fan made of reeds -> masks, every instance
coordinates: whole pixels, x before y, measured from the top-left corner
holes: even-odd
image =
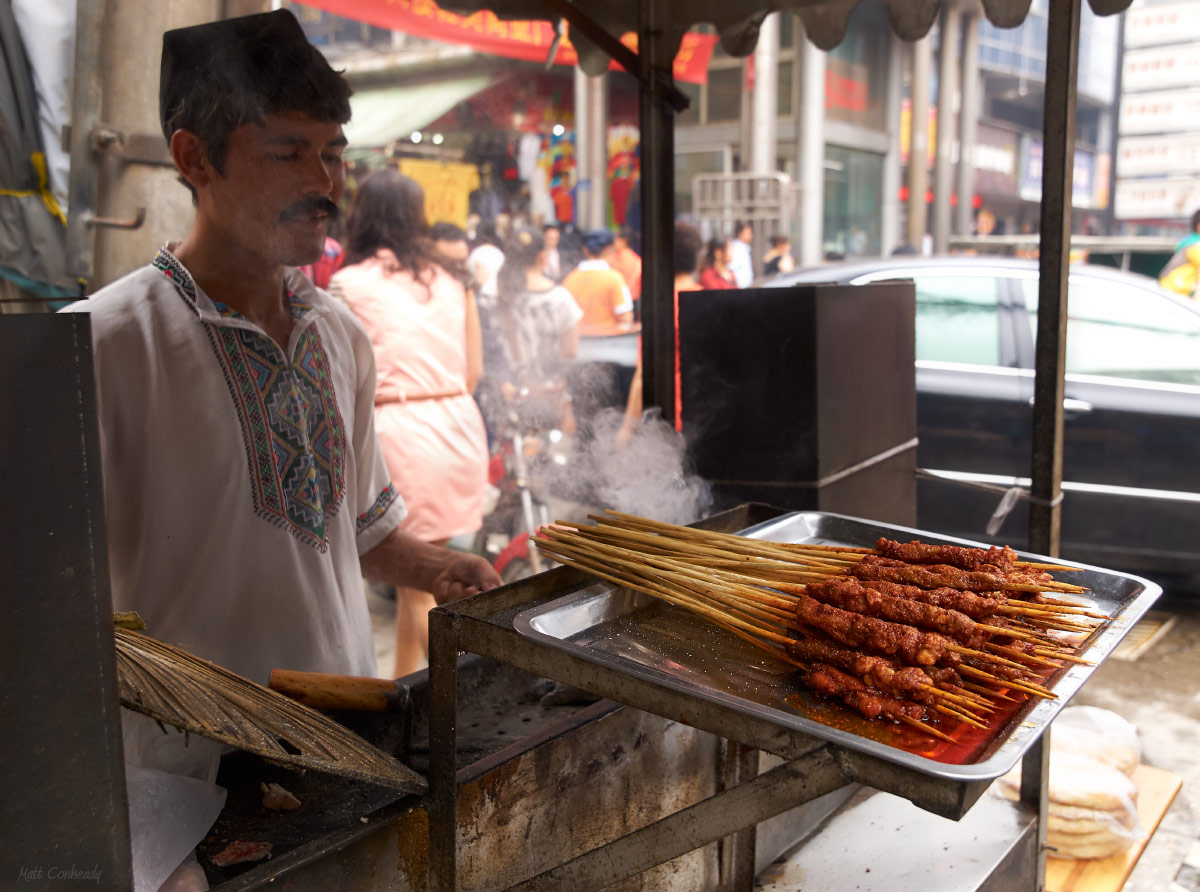
[[[117,627],[115,633],[120,699],[123,706],[180,729],[260,755],[267,760],[293,767],[311,769],[385,786],[407,793],[423,794],[428,790],[428,782],[420,775],[323,714],[190,653],[140,633]]]

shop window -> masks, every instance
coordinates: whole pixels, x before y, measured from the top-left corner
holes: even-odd
[[[823,235],[824,253],[831,259],[879,255],[881,251],[881,199],[883,156],[879,154],[827,145],[825,155]]]
[[[857,6],[850,18],[845,39],[827,54],[826,71],[826,116],[828,120],[842,121],[879,130],[885,129],[890,27],[886,12],[882,5],[862,3]]]
[[[702,85],[676,81],[676,86],[689,100],[688,108],[676,114],[675,120],[678,125],[701,123],[701,115],[700,117]]]
[[[777,115],[781,117],[789,117],[794,114],[794,96],[793,85],[794,77],[793,73],[794,63],[790,61],[782,61],[778,67],[777,110]]]
[[[743,73],[741,65],[735,67],[710,69],[708,80],[708,122],[735,121],[740,120],[743,88]]]

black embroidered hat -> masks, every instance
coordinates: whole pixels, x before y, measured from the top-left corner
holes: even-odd
[[[278,111],[302,111],[318,119],[344,123],[350,118],[349,86],[307,39],[295,16],[285,9],[229,19],[164,32],[160,73],[160,121],[167,141],[175,129],[190,129],[203,136],[214,127],[219,134]]]

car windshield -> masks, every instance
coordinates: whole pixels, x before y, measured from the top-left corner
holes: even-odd
[[[1070,373],[1129,378],[1167,383],[1200,385],[1200,316],[1177,305],[1166,296],[1130,283],[1084,275],[1071,275],[1069,283],[1066,372]],[[1037,279],[1031,278],[1021,280],[1032,333],[1036,340]]]

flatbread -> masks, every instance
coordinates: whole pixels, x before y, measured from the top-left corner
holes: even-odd
[[[1047,845],[1057,850],[1048,852],[1051,857],[1067,858],[1085,860],[1104,858],[1126,851],[1132,846],[1135,838],[1131,835],[1106,834],[1047,834]]]
[[[1075,835],[1090,833],[1127,833],[1132,826],[1132,821],[1125,823],[1120,819],[1120,812],[1105,813],[1097,812],[1105,817],[1098,819],[1089,819],[1083,818],[1069,819],[1058,816],[1052,813],[1048,815],[1047,824],[1048,832]]]
[[[1056,804],[1103,811],[1135,811],[1137,790],[1131,779],[1119,770],[1089,757],[1070,752],[1052,752],[1051,768],[1049,778],[1048,798],[1052,806]],[[997,785],[998,793],[1013,800],[1019,795],[1020,775],[1019,766],[1000,779]]]
[[[1072,821],[1096,821],[1115,820],[1127,827],[1132,827],[1136,821],[1136,812],[1127,805],[1111,810],[1095,809],[1050,802],[1048,808],[1048,813],[1053,816]]]
[[[1054,721],[1051,736],[1052,761],[1059,752],[1072,752],[1092,757],[1131,776],[1140,762],[1140,749],[1135,726],[1119,715],[1109,710],[1088,706],[1075,706],[1064,709]]]

